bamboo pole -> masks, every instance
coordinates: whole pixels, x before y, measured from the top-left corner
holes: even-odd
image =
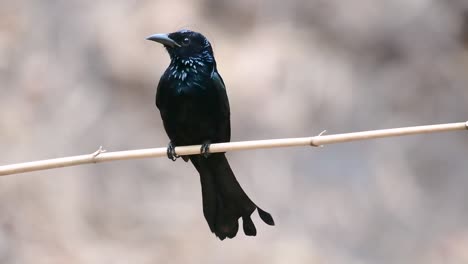
[[[455,131],[468,129],[468,120],[467,122],[407,127],[367,131],[329,135],[323,135],[323,132],[317,136],[297,138],[275,139],[221,143],[214,144],[210,145],[210,153],[270,148],[308,146],[313,146],[317,147],[323,145],[379,138],[402,136],[420,134]],[[74,166],[83,164],[104,162],[120,160],[166,157],[167,148],[157,148],[133,150],[111,152],[107,152],[100,147],[96,152],[89,154],[22,163],[0,166],[0,176],[29,172],[64,167]],[[175,147],[175,150],[178,155],[187,155],[200,154],[200,145]]]

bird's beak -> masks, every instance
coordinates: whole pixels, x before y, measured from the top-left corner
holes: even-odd
[[[145,38],[148,40],[154,41],[162,44],[166,46],[173,47],[181,47],[181,45],[180,45],[168,36],[168,34],[155,34]]]

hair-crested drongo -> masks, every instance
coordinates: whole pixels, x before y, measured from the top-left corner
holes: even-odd
[[[256,228],[251,217],[256,208],[261,219],[268,225],[274,225],[274,221],[271,215],[257,206],[246,194],[236,179],[224,153],[209,153],[209,144],[230,141],[230,107],[224,83],[218,71],[210,42],[200,33],[188,30],[182,30],[168,34],[158,34],[150,35],[147,39],[161,43],[166,49],[170,56],[170,64],[160,79],[156,95],[156,105],[159,109],[165,129],[170,140],[168,147],[168,157],[175,161],[178,157],[174,149],[178,146],[202,144],[201,155],[181,156],[186,161],[190,160],[200,175],[202,194],[203,212],[210,229],[219,239],[232,238],[236,236],[239,226],[238,220],[242,217],[244,233],[249,236],[256,236]]]

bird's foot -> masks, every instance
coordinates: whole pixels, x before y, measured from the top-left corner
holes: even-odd
[[[210,143],[208,142],[204,142],[206,143],[203,143],[200,149],[201,153],[202,156],[206,158],[208,158],[210,155],[209,151],[210,145]]]
[[[173,161],[176,161],[180,156],[176,154],[175,150],[175,146],[173,142],[171,142],[173,141],[169,142],[167,149],[167,157]]]

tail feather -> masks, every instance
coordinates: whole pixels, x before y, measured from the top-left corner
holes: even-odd
[[[250,236],[256,236],[257,230],[256,232],[256,228],[251,218],[250,219],[250,216],[246,217],[243,217],[243,227],[245,235]]]
[[[257,210],[260,217],[266,224],[273,226],[275,225],[274,221],[271,215],[267,212],[258,207],[257,206]]]
[[[224,153],[211,154],[208,158],[197,155],[190,156],[190,159],[199,173],[202,190],[203,210],[205,218],[212,232],[223,241],[226,237],[231,238],[236,236],[239,227],[238,220],[241,216],[243,219],[243,225],[244,233],[249,236],[256,236],[256,229],[254,224],[250,217],[253,212],[257,209],[261,219],[266,223],[270,225],[274,225],[274,221],[270,214],[257,207],[250,199],[239,184],[224,154]]]

